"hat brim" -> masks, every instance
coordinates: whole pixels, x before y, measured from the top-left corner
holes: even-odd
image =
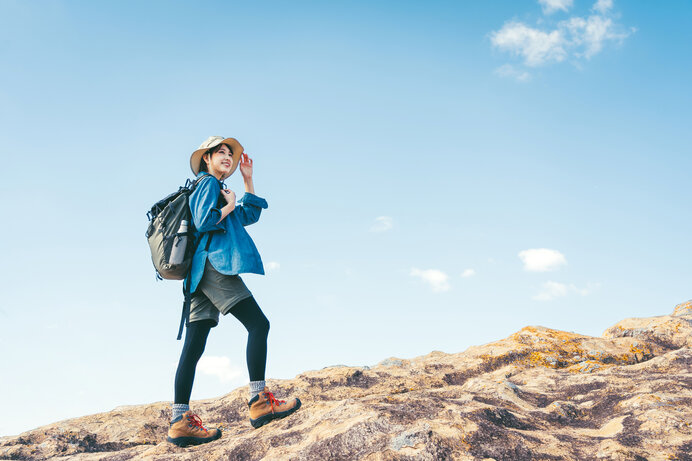
[[[192,154],[190,160],[190,167],[195,176],[199,174],[200,168],[200,164],[203,154],[209,150],[214,148],[222,144],[226,144],[230,149],[232,153],[232,163],[230,173],[227,175],[230,177],[236,169],[239,163],[241,155],[243,152],[243,146],[234,138],[226,138],[221,141],[211,146],[195,150]]]

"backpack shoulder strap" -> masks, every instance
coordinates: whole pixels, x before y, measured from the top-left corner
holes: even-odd
[[[190,285],[191,281],[188,276],[188,279],[184,280],[183,285],[184,300],[183,305],[182,314],[178,333],[177,340],[181,340],[183,329],[186,325],[189,325],[189,316],[190,312],[191,300]]]
[[[195,179],[192,183],[190,187],[190,189],[191,191],[195,189],[198,184],[205,178],[209,176],[213,176],[209,173],[207,173]]]

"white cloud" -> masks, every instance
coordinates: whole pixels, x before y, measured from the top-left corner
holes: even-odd
[[[494,70],[498,76],[513,78],[521,82],[526,82],[530,80],[530,74],[526,71],[517,69],[510,64],[505,64]]]
[[[391,217],[385,216],[380,216],[375,218],[375,222],[370,229],[371,232],[384,232],[390,230],[393,226],[393,221]]]
[[[410,274],[411,276],[420,277],[424,281],[429,284],[434,292],[441,292],[450,290],[449,277],[446,273],[436,269],[421,270],[416,268],[412,268]]]
[[[524,270],[534,272],[544,272],[557,270],[560,266],[568,264],[567,263],[565,256],[556,250],[541,248],[537,249],[530,249],[521,251],[517,254],[524,264]]]
[[[568,286],[564,284],[556,282],[549,281],[544,283],[541,290],[537,295],[533,296],[533,300],[548,301],[560,297],[566,296],[568,292]]]
[[[626,29],[605,15],[613,8],[613,0],[598,0],[592,7],[593,14],[584,17],[574,16],[562,21],[551,27],[532,27],[520,21],[507,21],[500,30],[489,33],[492,46],[521,58],[524,66],[537,67],[552,63],[558,63],[570,58],[574,61],[584,58],[589,59],[600,52],[608,41],[619,43],[637,30],[634,28]],[[529,78],[525,70],[502,66],[494,71],[501,75],[513,77],[521,81]],[[560,9],[565,11],[572,4],[563,0],[539,0],[547,13]]]
[[[528,66],[538,66],[550,61],[561,62],[568,54],[564,48],[565,42],[563,34],[560,30],[554,30],[549,32],[545,32],[528,26],[520,22],[508,22],[500,30],[491,34],[491,41],[493,45],[502,50],[505,50],[524,58],[524,64]]]
[[[593,5],[592,9],[599,12],[599,13],[604,14],[611,9],[612,9],[613,5],[613,0],[597,0],[597,2]]]
[[[468,277],[474,276],[476,273],[477,272],[473,269],[469,268],[469,269],[464,270],[462,274],[461,273],[461,277],[467,278]]]
[[[268,271],[277,270],[280,268],[280,264],[279,262],[271,261],[264,264],[265,269],[270,270]]]
[[[566,12],[573,4],[573,0],[538,0],[541,5],[543,9],[544,14],[551,14],[556,11],[561,10]]]
[[[229,358],[224,356],[203,356],[199,361],[197,365],[197,370],[201,373],[218,377],[221,382],[228,382],[236,380],[244,376],[244,371],[242,368],[232,366]]]
[[[566,296],[571,293],[575,293],[580,295],[585,296],[591,293],[593,289],[599,286],[599,284],[587,284],[586,288],[579,289],[573,284],[569,284],[569,285],[557,282],[549,281],[544,283],[539,293],[532,297],[534,300],[543,301],[549,301],[557,298]]]
[[[566,31],[570,41],[574,45],[583,51],[575,51],[575,56],[579,57],[583,56],[589,58],[600,52],[605,41],[610,40],[620,42],[630,34],[627,32],[617,31],[611,19],[597,15],[593,15],[585,19],[578,17],[572,18],[561,23],[562,27]]]

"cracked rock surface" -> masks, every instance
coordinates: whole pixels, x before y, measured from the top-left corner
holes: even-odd
[[[170,411],[168,402],[117,408],[113,411],[58,422],[11,437],[0,438],[0,459],[126,460],[130,459],[173,460],[508,460],[692,460],[692,301],[676,305],[671,315],[623,320],[597,338],[532,325],[504,339],[455,354],[437,352],[411,359],[389,358],[372,367],[331,367],[303,373],[290,380],[269,380],[268,385],[278,398],[297,396],[304,406],[293,415],[255,430],[249,425],[245,386],[219,398],[194,402],[193,407],[209,427],[224,425],[223,438],[205,445],[183,449],[165,442]]]

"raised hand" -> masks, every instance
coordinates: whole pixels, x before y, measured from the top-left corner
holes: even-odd
[[[239,166],[241,173],[244,179],[251,179],[253,172],[253,161],[246,153],[242,153]]]

